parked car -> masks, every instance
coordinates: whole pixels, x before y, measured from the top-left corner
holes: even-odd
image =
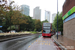
[[[12,33],[16,33],[16,31],[15,30],[11,30],[10,32],[9,30],[9,34],[11,32]]]

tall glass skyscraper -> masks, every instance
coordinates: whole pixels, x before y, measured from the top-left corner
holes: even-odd
[[[45,11],[45,21],[46,19],[49,23],[50,21],[50,12],[49,11]]]
[[[23,14],[27,16],[29,16],[30,9],[28,5],[21,5],[22,14]]]
[[[35,7],[33,11],[33,19],[39,19],[41,22],[41,9],[38,8],[40,7]]]
[[[56,16],[56,13],[52,14],[52,23],[53,23]]]

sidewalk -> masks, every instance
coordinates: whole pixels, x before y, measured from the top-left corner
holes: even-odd
[[[56,35],[55,34],[52,38],[55,40],[53,41],[57,41],[60,45],[64,46],[67,50],[75,50],[75,40],[72,40],[60,35],[58,36],[58,40]]]

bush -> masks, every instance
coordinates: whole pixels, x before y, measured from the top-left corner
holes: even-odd
[[[36,32],[36,29],[34,29],[34,32]]]

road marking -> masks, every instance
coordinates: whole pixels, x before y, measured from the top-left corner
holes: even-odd
[[[50,45],[50,43],[41,43],[43,46],[43,44],[48,45]]]
[[[43,43],[42,44],[43,46]]]
[[[48,46],[48,43],[47,44]]]
[[[40,42],[40,40],[37,41]]]
[[[36,42],[35,40],[34,43]]]
[[[41,40],[40,42],[42,42]]]
[[[44,44],[47,45],[47,43]]]
[[[33,44],[33,43],[32,42],[32,44]]]
[[[29,45],[28,49],[30,47]]]
[[[50,46],[50,43],[49,44]]]
[[[39,40],[38,43],[40,42]]]
[[[45,42],[44,40],[43,42]]]
[[[37,40],[36,41],[37,43]]]

